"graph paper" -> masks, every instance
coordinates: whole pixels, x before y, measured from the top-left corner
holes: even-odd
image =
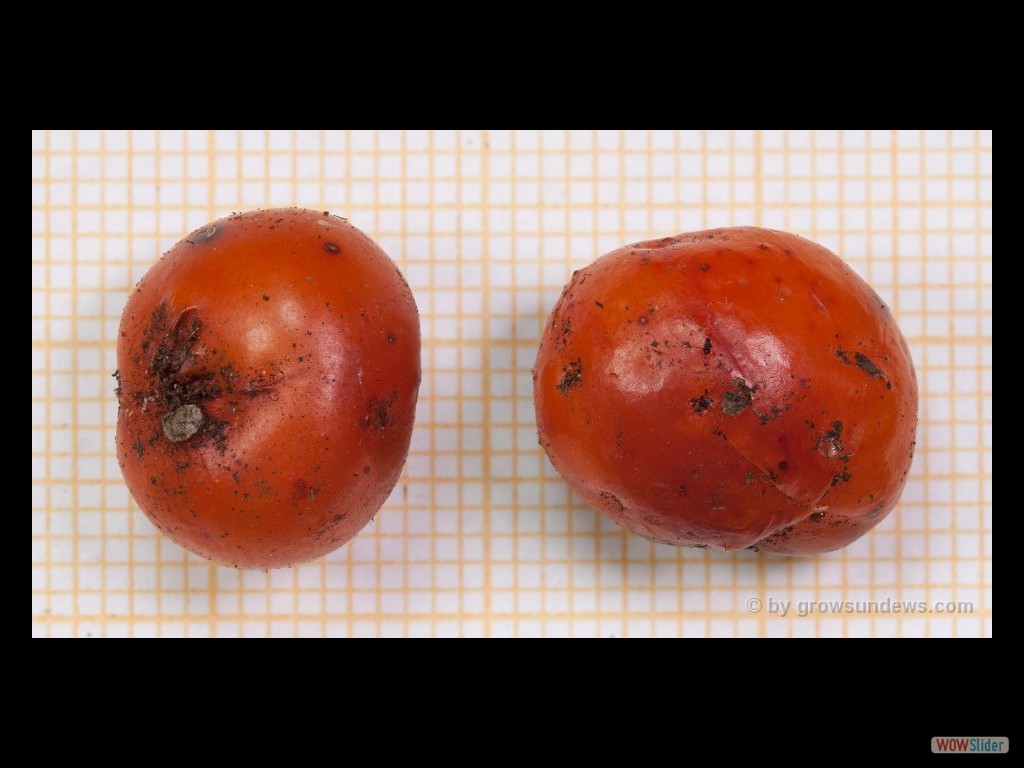
[[[991,636],[991,212],[991,131],[466,131],[36,131],[32,137],[32,632],[45,636]],[[845,258],[889,303],[912,349],[921,391],[917,453],[902,502],[874,531],[840,552],[801,559],[667,547],[625,533],[570,494],[537,445],[531,374],[543,322],[573,270],[627,242],[731,224],[785,229],[822,243]],[[120,313],[134,284],[161,255],[189,231],[233,211],[296,205],[338,213],[373,237],[399,263],[416,295],[423,327],[423,380],[409,461],[391,499],[357,539],[323,559],[291,569],[246,573],[209,564],[160,536],[127,494],[114,454],[116,337]]]

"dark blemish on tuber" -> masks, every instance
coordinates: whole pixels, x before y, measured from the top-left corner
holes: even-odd
[[[623,513],[626,509],[619,498],[610,492],[605,491],[600,493],[601,498],[615,506],[618,513]]]
[[[392,394],[386,401],[378,398],[371,399],[368,414],[365,419],[365,422],[368,427],[374,429],[385,429],[392,423],[391,414],[391,406],[393,405],[396,395]]]
[[[830,485],[833,487],[837,485],[840,481],[849,482],[852,476],[848,469],[844,467],[843,471],[834,475]]]
[[[340,253],[341,249],[338,245],[332,242],[324,243],[323,250],[333,255]]]
[[[825,512],[819,511],[811,513],[808,519],[814,522],[818,522],[825,517]]]
[[[862,354],[858,352],[855,355],[856,366],[872,377],[880,377],[884,376],[883,372],[872,361]]]
[[[604,304],[600,302],[595,300],[595,304],[598,308],[602,309],[604,308]]]
[[[706,337],[703,347],[703,351],[705,355],[709,355],[712,350],[712,343],[709,337]]]
[[[265,301],[269,301],[270,298],[269,295],[264,294],[263,296],[262,294],[262,300]]]
[[[860,352],[855,352],[852,361],[849,352],[841,348],[837,348],[835,355],[847,365],[854,365],[862,370],[867,375],[872,378],[877,378],[886,379],[884,372],[872,361]],[[887,389],[891,389],[891,382],[886,380]]]
[[[690,401],[695,413],[700,414],[705,412],[713,406],[713,400],[708,395],[707,389],[703,395],[692,397]]]
[[[567,365],[563,366],[563,377],[557,385],[557,389],[564,394],[571,388],[576,386],[581,382],[583,374],[583,370],[580,357],[574,361],[570,361]]]
[[[732,383],[738,389],[734,390],[727,390],[724,394],[722,402],[722,410],[728,415],[735,416],[741,413],[749,407],[752,401],[753,390],[741,379],[736,378]]]
[[[144,352],[156,347],[149,370],[152,390],[131,393],[136,401],[154,398],[162,405],[165,413],[162,420],[163,434],[174,443],[182,442],[197,435],[212,439],[217,449],[223,453],[227,448],[224,436],[226,423],[204,415],[200,407],[221,394],[222,388],[217,382],[215,374],[189,376],[182,373],[187,363],[195,357],[202,325],[195,307],[186,308],[171,324],[166,304],[162,303],[154,309],[150,318],[150,326],[145,333],[141,345]],[[225,374],[222,366],[221,373],[226,386],[230,386],[232,379]],[[148,442],[153,446],[159,438],[159,431]]]

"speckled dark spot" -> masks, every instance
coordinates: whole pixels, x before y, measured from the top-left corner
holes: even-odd
[[[580,357],[573,361],[571,361],[567,364],[563,366],[563,376],[561,380],[557,385],[557,389],[564,394],[570,389],[576,386],[581,382],[583,374],[583,370]]]
[[[610,492],[605,491],[600,493],[601,498],[614,506],[617,512],[621,513],[625,511],[625,507],[617,496]]]
[[[713,406],[713,400],[708,395],[707,389],[704,394],[699,396],[695,396],[690,399],[691,405],[695,413],[700,414],[705,412]]]
[[[753,390],[741,379],[736,378],[732,383],[738,389],[734,390],[727,390],[724,394],[722,402],[722,411],[728,415],[734,416],[738,415],[748,408],[752,401]]]
[[[841,481],[845,482],[849,482],[852,476],[848,469],[844,467],[843,471],[834,475],[831,482],[832,487],[836,486]]]
[[[371,399],[368,414],[366,418],[366,425],[373,429],[386,429],[391,423],[391,417],[390,408],[393,401],[393,397],[388,400],[377,398]]]

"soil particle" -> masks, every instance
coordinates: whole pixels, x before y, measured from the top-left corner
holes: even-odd
[[[163,420],[163,431],[168,439],[176,443],[189,439],[197,433],[202,425],[205,418],[199,406],[192,404],[187,404],[177,408],[166,415]]]

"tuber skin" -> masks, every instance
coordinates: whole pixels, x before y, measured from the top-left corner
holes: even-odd
[[[142,279],[125,306],[119,332],[117,455],[127,486],[147,517],[172,540],[203,557],[228,566],[265,569],[288,566],[324,555],[350,540],[371,520],[393,489],[408,453],[420,378],[420,338],[418,314],[411,291],[394,263],[371,239],[340,217],[303,209],[277,209],[233,215],[195,231],[173,247]]]
[[[912,461],[917,417],[917,385],[909,349],[890,312],[873,289],[825,247],[785,232],[740,226],[692,233],[624,246],[574,273],[546,322],[534,373],[535,402],[540,442],[558,472],[589,504],[628,530],[661,543],[727,550],[750,548],[787,554],[814,554],[844,547],[881,522],[899,500]]]

